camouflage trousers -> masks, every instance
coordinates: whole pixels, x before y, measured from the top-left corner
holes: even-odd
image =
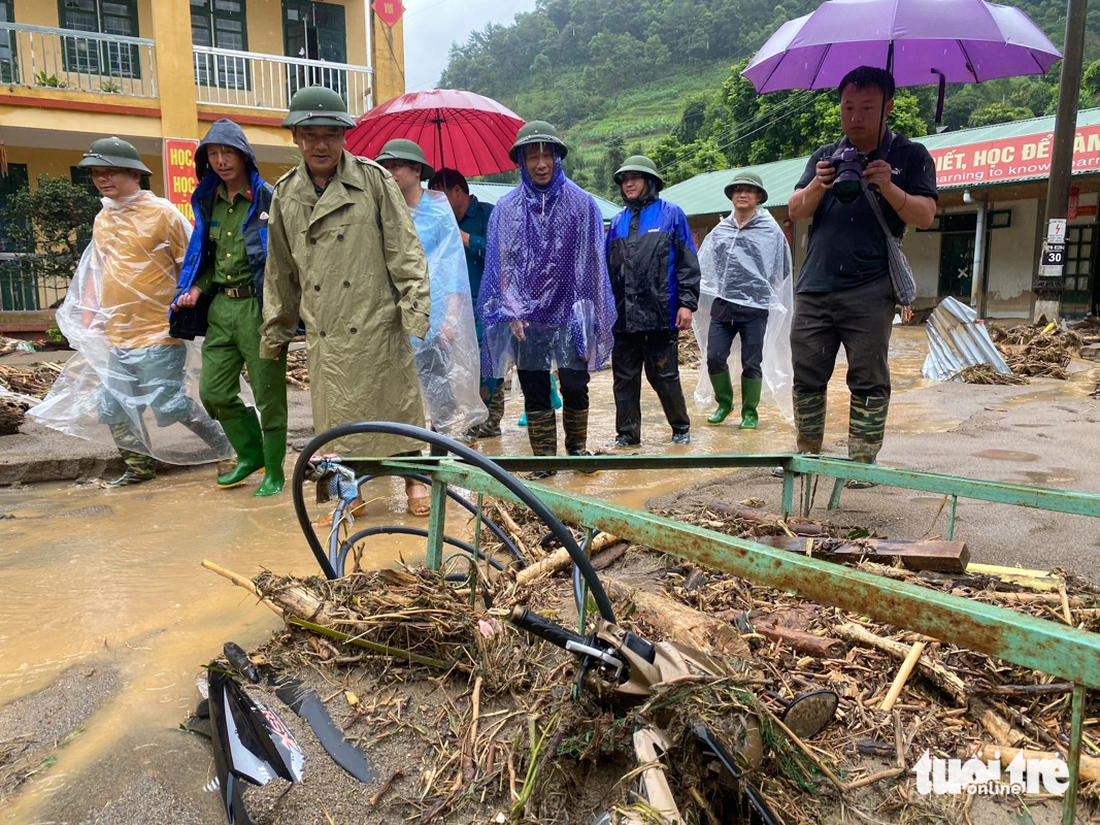
[[[851,394],[849,418],[849,456],[858,462],[873,463],[883,443],[891,390],[888,357],[888,350],[895,308],[892,286],[888,275],[852,289],[831,292],[799,294],[796,298],[791,333],[794,386],[793,395],[798,448],[800,452],[819,453],[823,443],[828,385],[840,347],[844,347],[848,365],[846,382]]]

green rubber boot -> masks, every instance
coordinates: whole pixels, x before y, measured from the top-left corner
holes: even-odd
[[[237,464],[233,470],[217,478],[217,486],[221,488],[231,488],[239,485],[254,473],[265,470],[263,436],[255,409],[250,407],[242,417],[221,422],[226,435],[237,454]]]
[[[763,379],[741,378],[742,416],[740,429],[755,429],[758,423],[758,406],[761,394]]]
[[[729,416],[733,409],[733,390],[729,369],[719,373],[709,375],[718,405],[716,411],[706,420],[713,425],[721,424]]]
[[[265,476],[261,484],[254,493],[254,497],[264,497],[278,494],[283,490],[285,483],[285,476],[283,463],[286,455],[286,447],[287,433],[286,429],[263,431],[263,450],[265,470]]]

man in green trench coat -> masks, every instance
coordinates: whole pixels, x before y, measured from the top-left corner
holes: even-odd
[[[393,177],[376,163],[344,151],[345,130],[355,125],[338,93],[322,87],[307,87],[294,94],[284,126],[291,128],[303,161],[277,182],[268,225],[268,258],[265,277],[261,357],[278,358],[302,321],[305,325],[314,428],[318,432],[346,423],[380,419],[424,427],[423,407],[409,335],[424,338],[430,327],[430,299],[427,263],[407,206]],[[388,434],[364,434],[332,442],[331,449],[347,458],[393,456],[418,450],[420,442]],[[418,515],[429,492],[424,485],[408,482],[407,491]]]

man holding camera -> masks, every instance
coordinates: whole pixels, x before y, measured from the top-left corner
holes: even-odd
[[[891,391],[887,350],[896,308],[887,244],[901,238],[908,224],[925,229],[934,221],[937,199],[935,166],[926,148],[888,130],[886,120],[893,108],[894,81],[885,70],[863,66],[848,73],[839,85],[843,139],[813,153],[789,203],[789,215],[794,222],[813,218],[807,255],[799,274],[791,334],[794,380],[793,399],[799,452],[820,453],[823,443],[828,385],[840,345],[844,346],[848,363],[847,384],[851,394],[848,448],[850,459],[873,464],[882,445]],[[870,201],[875,199],[892,236],[888,239]],[[849,482],[851,488],[868,484]]]

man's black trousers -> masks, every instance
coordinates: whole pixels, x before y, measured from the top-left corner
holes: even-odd
[[[640,406],[641,378],[643,367],[648,381],[655,391],[674,434],[687,433],[691,425],[680,381],[678,365],[678,330],[658,330],[642,332],[616,332],[612,355],[613,387],[616,406],[616,424],[618,436],[631,443],[639,443],[641,434],[641,410]]]

